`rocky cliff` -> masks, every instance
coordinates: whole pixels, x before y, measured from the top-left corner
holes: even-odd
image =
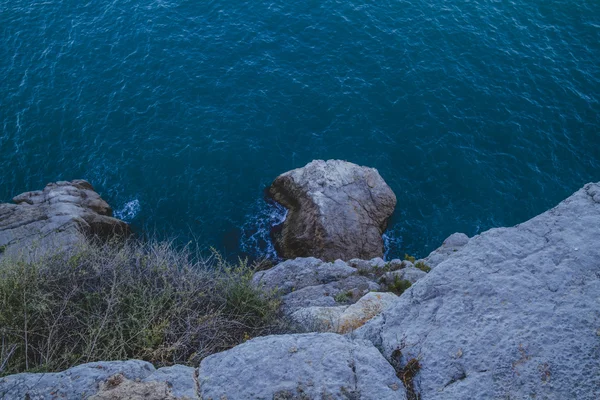
[[[77,243],[80,239],[80,235],[96,236],[106,238],[118,235],[127,235],[131,233],[127,223],[112,217],[112,209],[94,190],[91,184],[83,180],[75,180],[70,182],[64,181],[49,184],[42,190],[23,193],[13,198],[14,204],[6,203],[0,204],[0,257],[24,251],[28,256],[33,257],[56,251],[62,247],[69,246]]]
[[[150,364],[137,361],[86,364],[57,374],[17,374],[0,379],[0,397],[52,399],[65,398],[137,398],[254,399],[551,399],[600,399],[600,183],[590,183],[554,208],[515,227],[493,229],[469,239],[462,235],[454,235],[423,261],[433,267],[429,273],[417,275],[413,285],[379,309],[380,315],[344,335],[328,332],[269,336],[251,340],[230,350],[207,357],[194,369],[179,366],[156,370]],[[257,283],[281,289],[292,312],[313,307],[338,307],[339,292],[357,303],[362,295],[382,284],[374,275],[379,260],[329,263],[315,259],[290,260],[255,276]],[[392,268],[382,260],[385,274],[394,273],[408,279],[412,265],[400,263]],[[344,312],[353,305],[344,303]]]

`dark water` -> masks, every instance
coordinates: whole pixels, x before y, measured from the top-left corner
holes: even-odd
[[[491,227],[516,224],[549,208],[587,182],[600,180],[600,1],[500,0],[319,1],[75,0],[0,0],[0,200],[7,201],[14,195],[60,179],[84,178],[90,180],[121,216],[138,227],[216,247],[230,255],[265,250],[270,211],[262,200],[263,190],[278,174],[316,159],[338,158],[377,168],[399,197],[389,236],[390,256],[408,253],[424,255],[455,230],[473,235]]]

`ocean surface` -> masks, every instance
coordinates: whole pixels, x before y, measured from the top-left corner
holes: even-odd
[[[263,191],[277,175],[317,159],[342,159],[377,168],[399,198],[386,238],[387,256],[426,255],[455,230],[474,235],[492,227],[514,225],[548,209],[589,181],[600,181],[600,2],[596,0],[370,0],[366,1],[106,0],[0,0],[0,202],[57,180],[86,178],[114,208],[117,216],[154,235],[217,248],[228,256],[273,254],[267,231],[283,214],[265,203]]]

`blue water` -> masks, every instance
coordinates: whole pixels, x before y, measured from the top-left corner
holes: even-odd
[[[472,235],[492,227],[516,224],[548,209],[588,181],[600,181],[600,3],[596,0],[486,0],[322,1],[129,0],[101,1],[75,0],[0,0],[0,201],[60,179],[87,178],[122,217],[139,229],[186,241],[195,238],[202,246],[213,246],[230,256],[271,252],[267,231],[283,215],[265,205],[262,190],[279,174],[318,158],[338,158],[377,168],[399,198],[387,238],[388,256],[425,254],[457,230]]]

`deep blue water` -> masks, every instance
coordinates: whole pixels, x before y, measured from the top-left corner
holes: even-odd
[[[244,252],[264,251],[270,211],[263,201],[263,189],[279,174],[318,158],[338,158],[377,168],[398,196],[398,206],[390,228],[390,256],[408,254],[424,255],[455,230],[472,235],[492,227],[516,224],[548,209],[587,182],[600,181],[600,2],[596,0],[486,0],[322,1],[128,0],[102,1],[82,0],[0,0],[0,201],[59,179],[86,178],[124,219],[165,237],[196,238],[203,246],[214,246],[231,256]]]

